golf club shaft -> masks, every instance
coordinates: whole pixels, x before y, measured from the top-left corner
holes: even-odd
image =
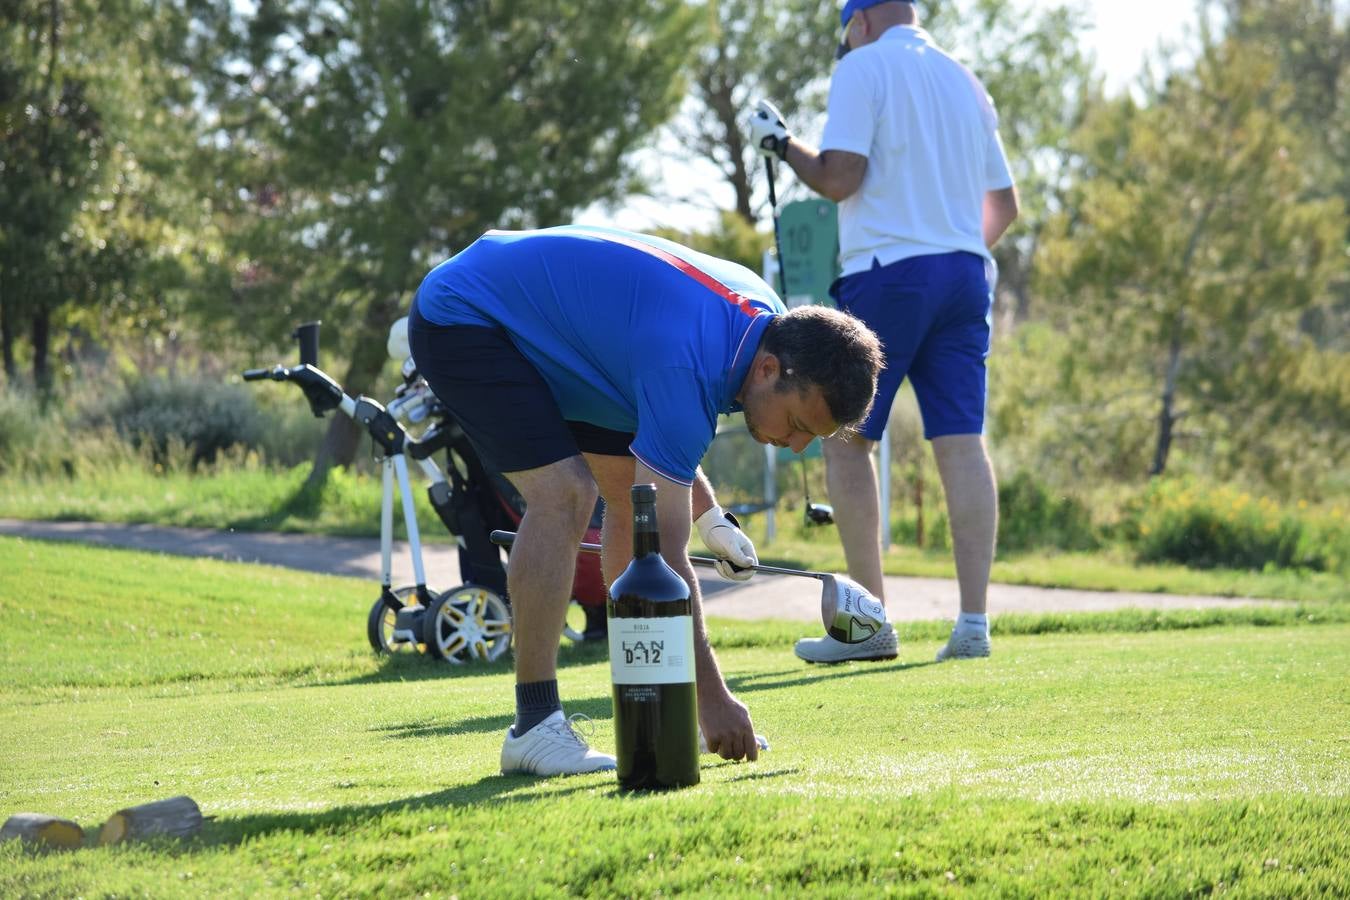
[[[775,185],[775,165],[772,160],[766,158],[766,171],[774,235],[779,287],[781,298],[786,303],[786,277],[784,261],[781,249],[781,244]]]
[[[824,574],[810,571],[756,564],[750,567],[756,571],[765,573],[806,577],[823,580]],[[516,537],[516,533],[503,530],[493,530],[489,539],[496,545],[508,547],[512,546]],[[706,567],[715,567],[718,561],[712,558],[697,556],[689,556],[691,563]],[[592,543],[583,542],[579,546],[580,551],[595,553],[601,553],[601,545]]]

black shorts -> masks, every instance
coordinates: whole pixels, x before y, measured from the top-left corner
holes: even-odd
[[[484,461],[491,467],[504,473],[534,469],[584,452],[612,456],[629,456],[634,435],[586,423],[565,421],[550,390],[536,368],[518,350],[504,329],[462,325],[437,325],[427,322],[413,306],[408,325],[409,346],[418,371],[460,424]]]

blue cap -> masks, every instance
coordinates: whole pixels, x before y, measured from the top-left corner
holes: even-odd
[[[840,23],[841,21],[841,28],[846,26],[856,12],[869,8],[884,2],[889,2],[889,0],[847,0],[841,12]]]

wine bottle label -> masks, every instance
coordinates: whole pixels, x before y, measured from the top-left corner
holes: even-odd
[[[693,625],[691,616],[672,616],[659,618],[609,618],[608,630],[612,680],[614,684],[632,685],[692,683],[696,679],[693,649]]]

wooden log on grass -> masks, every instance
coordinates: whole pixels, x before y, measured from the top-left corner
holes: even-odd
[[[112,815],[102,827],[98,844],[104,846],[159,835],[182,838],[192,836],[200,830],[203,820],[199,806],[189,797],[184,795],[120,810]]]
[[[0,829],[0,842],[14,838],[18,838],[25,842],[63,849],[75,849],[81,847],[84,841],[84,830],[75,822],[67,819],[36,813],[19,813],[11,816]]]

